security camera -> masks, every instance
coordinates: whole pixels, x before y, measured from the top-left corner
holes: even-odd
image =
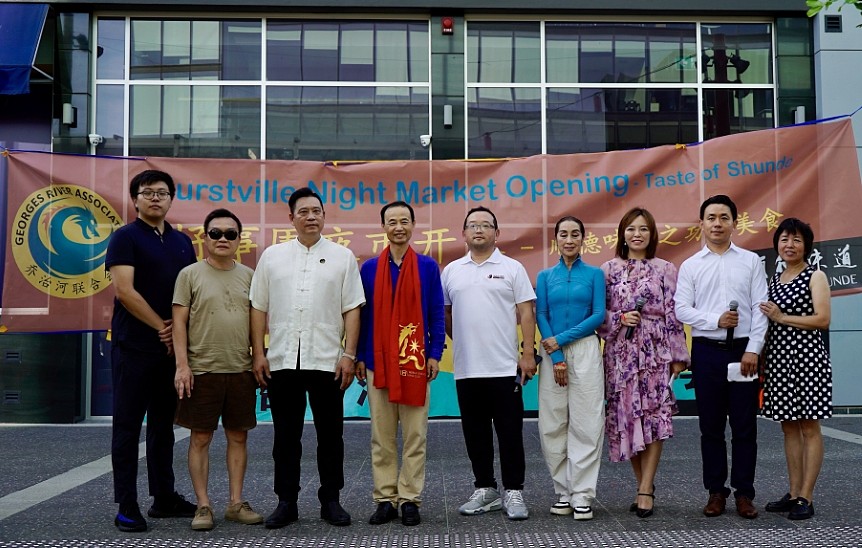
[[[426,135],[420,135],[419,139],[420,143],[423,148],[428,148],[430,145],[432,140],[432,136],[430,135],[424,134]]]
[[[94,133],[90,133],[92,134],[88,134],[88,139],[90,144],[94,146],[101,144],[105,141],[102,135]]]

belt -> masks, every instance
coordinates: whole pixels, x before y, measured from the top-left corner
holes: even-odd
[[[699,336],[692,338],[692,341],[709,346],[724,349],[738,348],[747,346],[749,339],[748,337],[738,338],[733,339],[730,344],[724,339],[713,339]]]

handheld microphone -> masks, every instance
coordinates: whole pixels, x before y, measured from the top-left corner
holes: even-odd
[[[729,346],[733,343],[734,335],[734,327],[729,327],[727,330],[727,334],[726,342]],[[736,300],[731,300],[729,303],[729,310],[733,312],[737,311],[739,305]]]
[[[639,297],[636,301],[635,311],[641,312],[646,303],[646,299],[643,297]],[[625,340],[631,340],[633,336],[634,332],[635,326],[628,326],[625,336]]]

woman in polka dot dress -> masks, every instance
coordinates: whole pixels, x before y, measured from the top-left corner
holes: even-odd
[[[780,499],[766,504],[766,511],[789,512],[788,519],[806,519],[814,516],[813,489],[822,464],[824,448],[819,421],[832,415],[832,376],[830,360],[819,330],[830,327],[830,290],[824,273],[811,267],[806,260],[812,251],[814,235],[809,225],[795,218],[788,218],[780,224],[774,235],[774,246],[786,268],[772,277],[769,286],[769,301],[760,305],[761,310],[770,319],[766,349],[766,377],[763,415],[781,423],[785,439],[785,449],[789,480],[789,492]]]

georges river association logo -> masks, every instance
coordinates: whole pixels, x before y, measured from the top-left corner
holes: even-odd
[[[123,225],[119,215],[105,199],[90,189],[74,185],[53,185],[30,194],[19,207],[11,228],[11,239],[13,256],[20,271],[30,284],[45,294],[66,299],[90,298],[111,284],[104,267],[108,244],[114,231]]]

